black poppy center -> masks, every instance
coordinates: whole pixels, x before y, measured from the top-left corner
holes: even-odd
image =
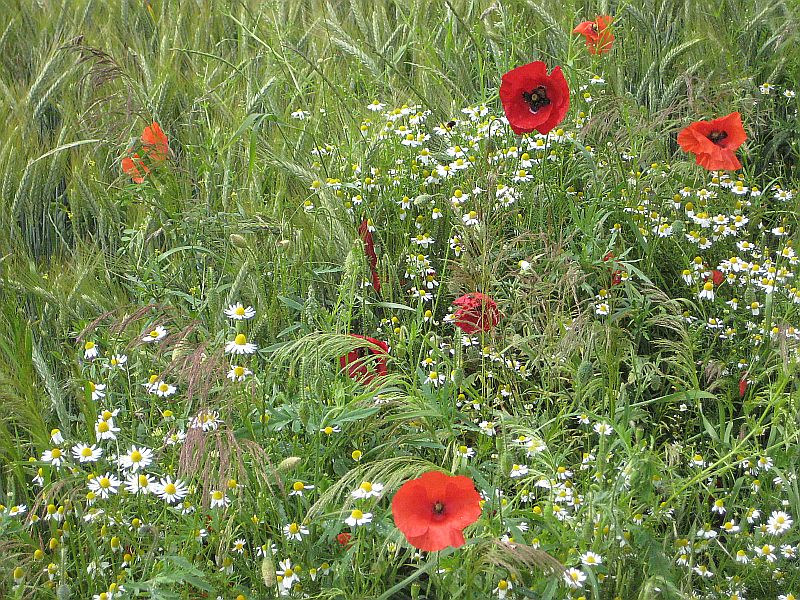
[[[723,140],[728,137],[728,133],[724,131],[719,131],[715,130],[708,134],[707,138],[715,144],[719,144]]]
[[[547,89],[541,85],[528,92],[523,92],[522,96],[524,100],[528,105],[531,111],[535,113],[541,108],[550,104],[551,102],[547,95]]]
[[[445,508],[443,503],[441,501],[437,501],[434,505],[433,508],[433,512],[438,515],[439,515],[443,513]]]
[[[597,24],[596,23],[592,23],[590,28],[594,33],[598,33],[599,29]]]

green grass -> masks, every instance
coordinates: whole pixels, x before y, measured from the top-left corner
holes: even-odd
[[[800,11],[789,1],[597,2],[447,0],[443,2],[226,0],[173,3],[151,0],[9,1],[0,6],[0,488],[0,596],[12,598],[94,597],[122,584],[125,598],[278,597],[280,560],[302,565],[296,598],[488,598],[506,580],[514,598],[654,598],[736,598],[772,598],[800,592],[798,562],[780,548],[799,544],[797,524],[780,537],[758,529],[775,510],[799,517],[798,425],[796,261],[784,252],[797,238],[800,137],[798,101],[783,92],[800,88]],[[409,104],[429,113],[424,124],[396,121],[432,135],[426,145],[439,163],[453,160],[432,127],[455,119],[459,145],[480,128],[461,109],[486,104],[489,117],[503,115],[497,91],[502,73],[534,59],[562,67],[573,92],[563,140],[553,143],[554,160],[531,165],[532,181],[513,183],[521,153],[493,161],[494,152],[524,143],[510,135],[482,140],[466,152],[475,165],[452,179],[428,183],[417,150],[380,136],[388,111]],[[403,482],[435,467],[471,477],[487,501],[463,548],[419,556],[394,526],[389,499]],[[693,121],[721,116],[740,111],[749,138],[740,151],[742,184],[764,193],[741,195],[719,186],[676,145],[677,132]],[[134,444],[155,450],[151,475],[179,477],[191,487],[183,514],[155,497],[123,493],[89,503],[87,475],[121,472],[112,458]],[[475,290],[493,296],[503,316],[497,328],[463,348],[459,330],[443,321],[455,297]],[[388,374],[367,387],[343,374],[338,359],[358,345],[351,332],[389,342]],[[137,185],[121,170],[121,160],[154,120],[169,136],[170,157]],[[364,505],[375,517],[346,547],[336,542],[361,481],[384,483],[385,495]],[[758,277],[723,283],[712,301],[698,298],[704,275],[734,256],[760,263]],[[616,40],[609,55],[590,56],[572,27],[599,14],[613,14]],[[106,453],[99,463],[77,463],[69,451],[77,443],[96,444],[98,414],[117,409],[118,439],[98,442]],[[685,211],[690,200],[698,211],[750,219],[734,236],[716,238]],[[371,275],[357,226],[366,217],[375,225],[381,293],[361,285]],[[411,262],[422,251],[436,272],[429,302],[409,292],[426,284]],[[258,353],[235,360],[222,349],[238,332],[259,345]],[[465,226],[449,198],[478,187],[464,207],[478,213],[480,226]],[[257,309],[253,320],[231,321],[222,311],[238,300]],[[177,386],[177,394],[163,399],[144,390],[151,376]],[[53,447],[63,448],[71,468],[55,469],[41,459]],[[564,585],[562,568],[580,568],[588,577],[579,590]],[[517,187],[518,199],[504,208],[494,201],[498,184]],[[283,526],[306,521],[311,533],[300,541],[286,539]],[[194,418],[215,411],[216,429],[191,428]],[[239,362],[254,374],[235,384],[225,375]],[[209,508],[213,490],[227,490],[228,508]],[[154,345],[140,341],[157,324],[169,335]],[[693,229],[712,239],[708,249],[686,240]],[[428,232],[437,242],[423,250],[408,240]],[[603,556],[601,567],[580,566],[587,550]],[[129,356],[125,371],[106,368],[116,353]],[[759,277],[778,276],[778,290],[766,294]],[[99,360],[83,359],[87,340],[101,348]],[[297,480],[316,487],[300,496],[288,495]],[[107,397],[92,399],[90,382],[106,384]],[[775,562],[756,556],[765,543],[775,546]],[[440,387],[426,382],[431,369],[447,375]],[[45,519],[49,507],[63,507],[64,521]],[[614,426],[609,437],[592,430],[600,422]],[[512,467],[525,463],[529,474],[511,478]],[[496,423],[496,436],[481,432],[482,421]],[[795,193],[787,202],[775,198],[777,187]],[[770,470],[745,464],[769,456]],[[383,113],[367,110],[374,99],[387,104]],[[51,429],[60,428],[64,443],[51,442]],[[725,515],[711,511],[717,499],[724,499]],[[761,520],[746,521],[749,509],[761,510]],[[762,257],[736,246],[746,239]],[[706,200],[696,196],[704,188],[718,192]],[[721,530],[729,519],[742,531]],[[182,430],[184,442],[166,442]]]

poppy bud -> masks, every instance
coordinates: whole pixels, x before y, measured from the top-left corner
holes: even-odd
[[[292,456],[284,459],[280,462],[278,466],[278,470],[285,472],[294,470],[302,461],[302,458],[296,456]]]
[[[240,249],[245,249],[249,246],[245,237],[239,234],[234,233],[229,235],[229,239],[232,245]]]
[[[273,586],[276,582],[276,571],[274,561],[270,558],[265,558],[262,562],[261,566],[261,570],[262,578],[266,586],[269,587]]]
[[[576,382],[578,386],[582,387],[587,385],[593,374],[593,366],[592,362],[588,360],[584,360],[580,364],[576,374]]]
[[[748,386],[749,385],[747,379],[742,379],[740,380],[739,385],[738,385],[740,398],[744,397],[745,394]]]

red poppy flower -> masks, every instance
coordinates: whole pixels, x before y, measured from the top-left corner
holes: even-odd
[[[141,150],[141,156],[137,153],[130,154],[121,161],[122,170],[125,174],[130,176],[133,182],[139,184],[143,182],[145,177],[150,171],[150,169],[145,162],[144,158],[148,159],[149,164],[166,161],[169,149],[168,144],[168,139],[161,129],[158,123],[154,122],[149,126],[145,127],[141,136],[142,145]]]
[[[540,60],[516,68],[503,75],[499,93],[506,116],[515,134],[529,133],[535,130],[545,135],[563,120],[569,108],[569,87],[559,66],[555,67],[548,76],[546,64]]]
[[[496,304],[490,297],[478,292],[466,294],[456,299],[453,304],[458,307],[453,316],[453,323],[468,335],[479,331],[488,332],[498,324],[501,316]]]
[[[738,386],[739,388],[739,393],[740,397],[744,397],[745,394],[748,386],[748,382],[747,379],[743,378],[744,379],[741,379]]]
[[[153,161],[159,162],[166,160],[169,150],[167,137],[163,132],[158,123],[154,122],[149,126],[144,128],[141,138],[142,142],[142,151]]]
[[[347,370],[348,377],[358,380],[365,384],[369,384],[377,376],[384,376],[388,374],[386,355],[388,355],[388,345],[377,339],[360,335],[352,334],[350,336],[368,341],[376,347],[359,347],[339,358],[341,370]],[[373,360],[367,360],[370,355],[377,357]]]
[[[367,219],[364,219],[359,226],[358,230],[362,240],[364,242],[365,252],[370,266],[373,288],[378,292],[380,292],[381,286],[377,271],[377,257],[372,234],[369,229],[369,224]]]
[[[726,116],[710,121],[700,121],[693,123],[681,131],[678,135],[677,140],[682,149],[686,152],[690,152],[696,154],[696,163],[709,170],[733,170],[741,168],[741,164],[736,156],[735,152],[747,138],[739,112],[734,112]]]
[[[337,541],[340,545],[345,547],[349,545],[352,537],[350,533],[346,532],[341,532],[336,537]]]
[[[392,501],[392,512],[395,524],[412,546],[424,551],[438,551],[451,546],[457,548],[465,544],[463,529],[477,520],[481,514],[480,497],[471,479],[464,476],[450,476],[438,471],[430,471],[416,479],[406,482],[397,492]]]
[[[602,16],[597,16],[594,21],[585,21],[579,24],[573,31],[574,34],[579,34],[585,37],[587,49],[590,54],[601,54],[609,52],[612,47],[614,39],[614,35],[609,27],[613,20],[612,16],[604,15]]]
[[[130,156],[122,159],[121,164],[122,169],[125,174],[130,176],[134,183],[139,184],[143,182],[145,177],[150,171],[150,170],[144,163],[138,153],[135,153]]]

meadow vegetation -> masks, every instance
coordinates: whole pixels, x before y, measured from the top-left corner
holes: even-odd
[[[800,186],[800,7],[790,0],[441,0],[218,0],[6,0],[0,11],[0,598],[345,598],[349,599],[620,598],[794,599],[800,596],[800,450],[800,286],[797,282]],[[401,530],[392,500],[402,485],[432,470],[470,478],[480,496],[480,516],[464,530],[465,545],[427,553]],[[567,117],[548,134],[514,134],[497,93],[504,73],[534,60],[561,67],[571,92]],[[691,123],[739,112],[748,139],[736,152],[741,169],[708,172],[678,146],[677,134]],[[610,14],[615,38],[608,52],[593,54],[573,27]]]

